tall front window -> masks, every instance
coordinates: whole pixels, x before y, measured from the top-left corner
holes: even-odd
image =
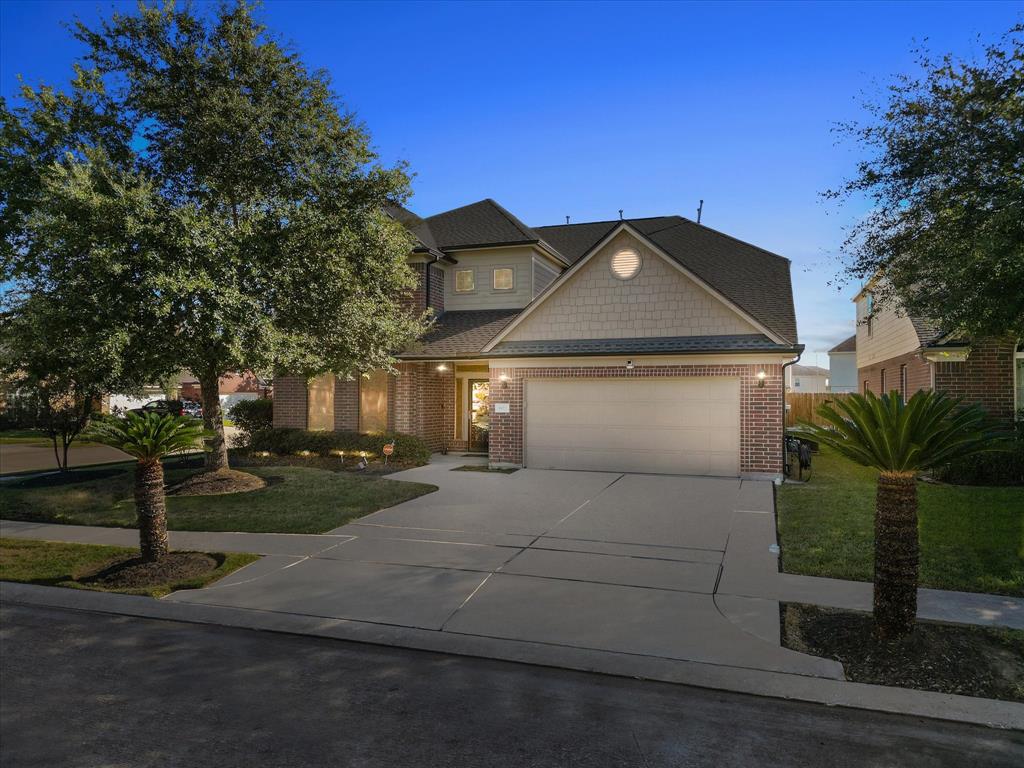
[[[388,374],[383,371],[373,371],[366,377],[359,378],[359,430],[364,433],[382,433],[387,431],[388,421]]]

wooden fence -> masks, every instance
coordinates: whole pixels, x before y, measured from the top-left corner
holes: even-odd
[[[826,402],[846,399],[849,395],[845,393],[791,393],[786,393],[786,426],[794,426],[803,420],[818,424],[825,424],[817,415],[817,410],[820,405]]]

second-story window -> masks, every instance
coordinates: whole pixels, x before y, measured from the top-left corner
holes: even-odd
[[[457,270],[455,273],[455,288],[456,292],[470,292],[475,290],[474,271],[470,269],[468,270]]]
[[[512,290],[514,287],[514,270],[511,268],[495,268],[493,271],[493,290]]]

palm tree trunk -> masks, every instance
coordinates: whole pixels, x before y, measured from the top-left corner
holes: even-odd
[[[156,562],[168,554],[168,539],[166,518],[163,467],[159,461],[137,463],[135,473],[135,487],[134,492],[140,541],[140,548],[143,561]]]
[[[896,639],[908,635],[913,629],[916,620],[919,552],[918,537],[916,478],[912,473],[884,472],[879,475],[877,486],[875,524],[875,557],[873,605],[876,635],[881,639]]]
[[[223,416],[219,398],[219,375],[212,371],[198,376],[203,404],[204,427],[208,430],[213,432],[213,436],[207,440],[208,450],[205,455],[205,466],[207,471],[215,471],[228,468],[228,459],[227,446],[224,433]]]

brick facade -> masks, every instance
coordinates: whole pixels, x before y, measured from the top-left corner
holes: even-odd
[[[279,428],[294,428],[305,429],[307,425],[308,406],[307,387],[307,381],[304,377],[282,376],[274,379],[273,405],[273,426]]]
[[[1014,342],[1009,339],[987,339],[970,345],[971,351],[965,361],[929,362],[922,357],[919,351],[896,357],[858,369],[858,391],[864,393],[865,382],[871,392],[882,394],[882,371],[885,370],[885,391],[899,390],[907,398],[920,390],[934,389],[982,406],[995,418],[1004,421],[1012,421],[1014,414]],[[907,366],[907,391],[903,393],[900,384],[900,365]]]
[[[398,375],[394,378],[393,395],[388,401],[393,405],[395,431],[419,436],[433,451],[447,451],[450,446],[454,424],[455,382],[454,373],[450,365],[445,371],[437,371],[437,363],[403,363],[398,365]]]
[[[490,459],[492,463],[519,465],[523,464],[523,401],[524,381],[529,378],[668,377],[737,377],[740,381],[740,473],[782,473],[783,408],[782,404],[783,384],[781,364],[754,365],[681,365],[643,366],[628,370],[621,367],[604,367],[492,368],[490,372],[491,400],[510,403],[509,414],[490,413]],[[763,387],[758,386],[757,373],[763,369],[766,374]]]
[[[935,362],[935,389],[963,399],[968,402],[981,404],[995,419],[1010,422],[1014,419],[1014,360],[1015,342],[1009,339],[988,339],[971,345],[971,351],[964,362]]]
[[[910,353],[889,359],[858,369],[858,392],[864,393],[866,381],[868,390],[876,394],[883,394],[882,381],[882,372],[885,371],[885,392],[900,391],[905,399],[917,391],[931,389],[931,364],[922,358],[919,352],[915,351]],[[901,366],[906,366],[906,392],[904,392],[901,383]]]
[[[427,296],[428,306],[433,309],[438,313],[444,312],[445,306],[444,297],[445,275],[443,270],[435,265],[429,265],[430,275],[429,296]]]
[[[359,381],[354,378],[350,379],[336,376],[334,394],[334,417],[335,423],[334,430],[339,431],[359,431]]]

